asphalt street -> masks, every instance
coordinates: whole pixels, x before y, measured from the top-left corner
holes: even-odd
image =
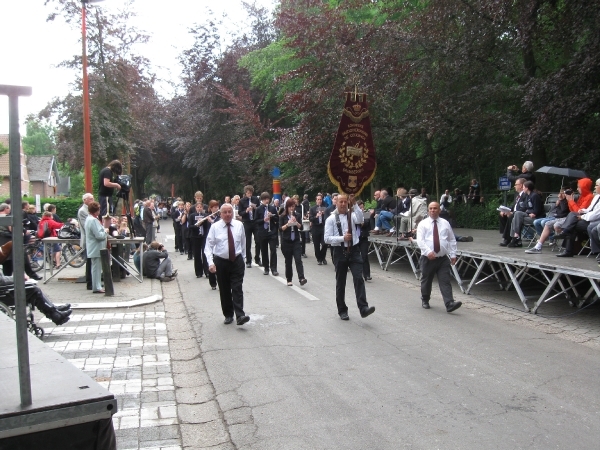
[[[300,288],[296,277],[293,288],[285,286],[283,256],[278,253],[280,277],[265,276],[259,267],[247,268],[244,283],[245,309],[251,320],[246,326],[224,325],[217,291],[210,290],[207,279],[194,277],[192,262],[177,254],[173,256],[179,272],[178,285],[201,351],[200,355],[214,390],[218,412],[232,448],[245,449],[553,449],[595,448],[599,441],[600,390],[596,379],[600,371],[599,346],[579,344],[544,329],[543,318],[538,327],[528,326],[527,313],[491,313],[472,297],[455,294],[466,305],[452,314],[446,313],[435,283],[430,310],[422,310],[418,288],[412,275],[397,276],[383,272],[373,263],[373,281],[367,284],[367,300],[377,308],[374,315],[362,320],[357,309],[350,275],[346,292],[350,321],[340,321],[336,311],[334,266],[317,266],[310,247],[304,263],[308,284]]]

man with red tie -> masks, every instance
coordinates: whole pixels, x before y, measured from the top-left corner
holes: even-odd
[[[420,263],[421,275],[421,288],[422,308],[430,309],[429,303],[432,287],[433,278],[437,273],[438,283],[448,313],[454,311],[462,305],[461,301],[455,302],[453,298],[451,282],[451,265],[455,265],[457,246],[454,233],[448,221],[439,217],[440,213],[440,205],[436,202],[429,203],[428,212],[429,216],[421,221],[417,228],[417,243],[421,251]]]
[[[245,271],[244,258],[246,241],[243,223],[233,219],[233,209],[231,205],[225,203],[220,210],[221,220],[211,226],[207,236],[204,253],[211,273],[216,273],[217,283],[219,288],[222,311],[225,317],[225,324],[231,324],[235,313],[237,320],[237,325],[243,325],[251,319],[243,312],[243,282]]]

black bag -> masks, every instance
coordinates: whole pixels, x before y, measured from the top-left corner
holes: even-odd
[[[79,230],[75,225],[71,224],[65,224],[58,232],[58,237],[62,239],[80,239],[81,235]]]

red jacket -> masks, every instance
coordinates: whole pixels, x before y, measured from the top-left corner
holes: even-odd
[[[592,189],[592,180],[588,178],[583,178],[578,181],[578,185],[580,192],[579,198],[576,202],[572,200],[568,201],[569,208],[571,212],[577,212],[581,209],[588,208],[591,203],[594,196]]]
[[[57,237],[57,232],[64,224],[56,221],[51,218],[47,217],[43,217],[40,221],[38,226],[37,237],[41,238],[43,235],[44,224],[47,223],[48,227],[51,231],[50,237]]]

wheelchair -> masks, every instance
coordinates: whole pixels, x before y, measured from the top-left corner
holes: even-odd
[[[0,313],[4,313],[9,317],[14,319],[15,313],[14,285],[7,285],[3,286],[0,286]],[[28,331],[40,339],[43,339],[44,335],[44,329],[40,327],[36,324],[33,312],[35,309],[31,303],[27,302],[27,315],[26,313]],[[29,285],[25,284],[25,290],[35,288],[35,285]]]

